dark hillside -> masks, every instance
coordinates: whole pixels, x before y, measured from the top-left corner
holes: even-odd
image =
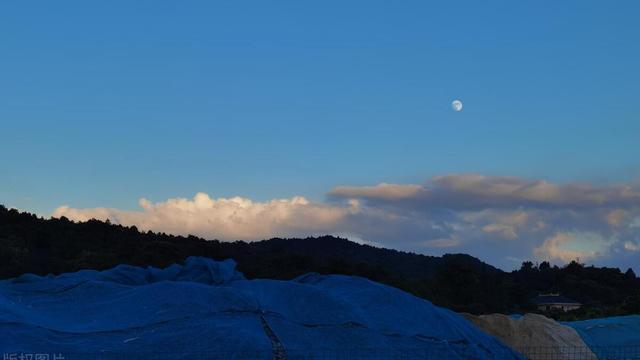
[[[518,271],[506,273],[466,254],[451,254],[440,257],[422,255],[358,244],[344,239],[329,236],[301,239],[274,239],[248,243],[209,241],[192,236],[184,237],[149,232],[141,233],[134,227],[125,227],[95,220],[77,224],[67,219],[45,219],[0,206],[0,278],[10,278],[26,273],[44,274],[76,271],[82,269],[106,269],[121,264],[163,267],[194,255],[217,259],[234,258],[238,263],[238,268],[249,278],[289,279],[308,272],[331,273],[361,276],[397,287],[454,310],[476,313],[500,312],[505,313],[531,310],[530,299],[539,293],[553,291],[560,292],[587,305],[585,309],[567,316],[587,317],[592,315],[638,313],[640,301],[640,280],[630,271],[622,272],[618,269],[586,267],[576,262],[560,269],[543,262],[538,266],[528,262]]]

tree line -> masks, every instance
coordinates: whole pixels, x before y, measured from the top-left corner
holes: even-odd
[[[107,269],[120,264],[161,267],[182,261],[189,256],[203,256],[218,260],[233,258],[238,264],[238,269],[249,278],[267,278],[287,280],[309,272],[363,276],[372,280],[396,287],[455,311],[475,313],[519,313],[537,311],[531,301],[538,293],[558,292],[584,304],[583,308],[569,313],[552,313],[548,315],[565,320],[640,313],[640,279],[629,269],[625,271],[615,268],[587,266],[575,261],[563,267],[552,266],[547,262],[540,263],[524,262],[518,271],[505,272],[466,254],[448,254],[440,257],[417,254],[359,244],[341,238],[329,236],[300,239],[283,239],[277,238],[255,242],[223,242],[190,236],[186,237],[148,231],[143,233],[134,226],[128,227],[95,220],[84,222],[73,222],[66,218],[46,219],[0,205],[0,279],[8,279],[27,273],[42,275],[77,271],[81,269]]]

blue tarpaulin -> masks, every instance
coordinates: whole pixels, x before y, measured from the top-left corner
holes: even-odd
[[[517,354],[458,315],[400,290],[358,277],[308,274],[290,281],[266,280],[247,280],[235,268],[235,262],[231,260],[221,262],[191,256],[183,265],[174,265],[164,269],[144,268],[122,265],[106,271],[83,271],[55,276],[24,275],[15,279],[0,281],[0,352],[91,354],[138,354],[142,356],[172,358],[191,358],[191,354],[207,354],[211,357],[228,358],[272,358],[277,352],[291,356],[302,354],[308,358],[335,357],[353,358],[354,353],[373,359],[382,357],[423,358],[430,353],[435,358],[467,359],[520,358]]]
[[[638,358],[640,355],[640,315],[611,317],[569,322],[565,322],[564,324],[574,328],[585,342],[599,358],[608,359],[615,359]],[[629,353],[634,356],[626,357]]]

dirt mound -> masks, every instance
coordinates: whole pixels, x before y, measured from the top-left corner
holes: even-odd
[[[573,328],[561,324],[544,316],[535,314],[527,314],[519,318],[514,318],[500,314],[483,315],[477,316],[469,314],[461,314],[487,333],[496,337],[509,346],[533,360],[542,359],[575,359],[575,358],[596,360],[597,358]]]

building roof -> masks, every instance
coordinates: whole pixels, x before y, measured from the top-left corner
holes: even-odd
[[[578,302],[558,294],[541,294],[532,300],[536,304],[540,305],[545,304],[565,304],[580,305],[580,303]]]

